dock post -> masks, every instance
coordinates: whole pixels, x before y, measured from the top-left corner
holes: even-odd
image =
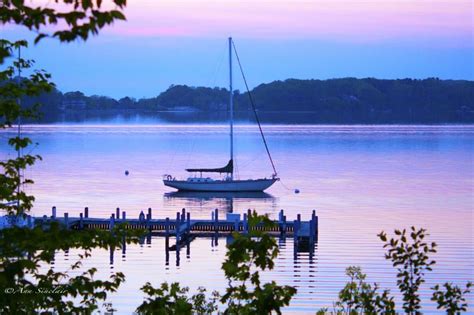
[[[294,258],[295,260],[297,259],[298,245],[298,232],[299,228],[298,224],[298,220],[294,220],[293,229],[293,242],[294,251],[293,249],[294,254]]]
[[[170,221],[168,216],[165,220],[165,239],[166,249],[168,249],[169,245],[169,240],[170,224],[169,225]]]
[[[89,208],[87,207],[85,207],[84,212],[84,216],[85,218],[89,218]]]
[[[218,227],[218,210],[216,207],[214,217],[214,229],[217,233]]]
[[[249,220],[251,216],[251,209],[248,209],[247,212],[247,222],[246,233],[249,233],[250,229],[249,224]]]
[[[190,214],[189,212],[185,215],[187,215],[186,220],[186,225],[187,223],[186,227],[187,233],[190,233],[191,226],[190,221]]]
[[[115,214],[111,214],[110,220],[109,223],[109,230],[112,231],[114,227],[115,219]]]
[[[184,222],[186,218],[186,212],[185,208],[182,208],[181,217],[181,222]]]
[[[283,233],[283,223],[284,211],[282,208],[279,213],[279,219],[278,217],[279,225],[280,233]]]
[[[126,219],[126,212],[124,211],[122,211],[122,220],[125,221]]]
[[[176,266],[179,266],[180,262],[180,243],[181,237],[180,233],[181,221],[181,217],[180,212],[177,212],[176,217]],[[184,211],[184,208],[183,209]]]
[[[151,225],[148,234],[147,232],[146,238],[146,242],[147,244],[151,244],[152,233],[151,232]]]
[[[247,234],[248,234],[248,217],[246,213],[245,212],[243,216],[244,224],[244,233]]]
[[[297,219],[298,231],[300,230],[301,226],[301,214],[297,214]]]
[[[122,237],[122,258],[125,258],[126,252],[126,241],[125,234],[123,234]]]
[[[165,251],[166,265],[170,264],[169,263],[169,238],[170,224],[170,220],[168,216],[165,221]]]
[[[186,256],[189,260],[190,256],[190,241],[187,241],[186,244]]]
[[[319,219],[317,215],[316,216],[316,211],[313,212],[315,213],[314,220],[314,232],[315,242],[318,242],[319,224]]]
[[[116,210],[115,218],[118,220],[120,219],[120,208],[117,207]]]
[[[80,213],[80,217],[79,228],[82,230],[84,227],[83,217],[83,213]]]
[[[286,215],[283,215],[283,230],[282,228],[283,233],[287,234],[286,233],[287,227],[287,220]]]
[[[148,212],[146,215],[146,228],[149,229],[150,232],[152,228],[151,224],[150,220],[151,222],[151,213],[149,210]],[[150,210],[151,208],[148,209]]]
[[[69,229],[69,219],[67,211],[65,214],[64,212],[64,222],[66,229]]]
[[[179,236],[180,222],[180,213],[178,212],[177,211],[176,216],[175,231],[177,242],[178,243]]]
[[[298,230],[298,221],[296,220],[294,220],[293,225],[293,234],[294,242],[296,245]]]
[[[56,206],[53,206],[52,209],[52,219],[56,219]]]
[[[114,250],[112,246],[110,246],[109,249],[109,263],[110,265],[114,265]]]

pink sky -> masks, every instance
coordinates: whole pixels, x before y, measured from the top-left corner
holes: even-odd
[[[241,37],[264,38],[308,38],[331,39],[342,41],[362,41],[383,40],[399,38],[410,39],[424,38],[428,39],[441,38],[450,41],[467,41],[472,43],[473,13],[472,1],[460,0],[441,1],[437,0],[419,0],[415,1],[403,0],[394,1],[374,0],[357,1],[329,0],[196,0],[137,0],[129,2],[126,12],[128,23],[121,23],[106,31],[114,34],[138,36],[175,36],[224,37],[230,34]]]
[[[474,10],[472,0],[314,0],[130,0],[125,11],[128,22],[120,22],[104,32],[121,36],[160,36],[173,37],[177,36],[223,38],[230,34],[242,38],[319,39],[349,42],[386,41],[400,39],[412,41],[425,40],[441,40],[440,45],[473,46],[473,18]],[[54,2],[43,0],[29,0],[44,6],[54,6]],[[104,0],[105,5],[110,7],[110,0]]]

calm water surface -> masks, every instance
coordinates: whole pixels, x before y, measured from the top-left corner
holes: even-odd
[[[173,217],[183,206],[195,217],[209,218],[212,209],[217,208],[222,212],[244,213],[249,207],[276,218],[279,209],[285,209],[288,219],[294,219],[299,212],[305,219],[309,218],[312,209],[316,209],[320,218],[319,240],[314,258],[303,252],[294,259],[292,240],[281,242],[281,252],[274,270],[266,274],[266,278],[297,287],[298,293],[286,311],[290,313],[313,313],[318,307],[329,306],[346,281],[344,271],[347,266],[360,265],[368,275],[368,280],[397,292],[394,273],[383,256],[384,252],[376,234],[381,231],[414,226],[427,228],[439,245],[434,272],[429,274],[421,292],[426,312],[435,312],[435,306],[429,299],[429,287],[437,283],[448,281],[459,283],[474,279],[473,235],[474,175],[474,126],[268,126],[264,128],[282,183],[277,183],[264,194],[253,196],[212,195],[208,196],[173,194],[171,189],[164,187],[161,181],[163,173],[185,178],[184,167],[217,167],[225,165],[228,159],[227,127],[206,125],[51,125],[24,127],[25,132],[40,144],[32,151],[45,159],[25,174],[37,182],[28,190],[37,197],[34,215],[50,214],[51,206],[56,205],[59,213],[68,212],[70,216],[78,216],[85,206],[89,207],[91,216],[108,217],[118,206],[130,217],[137,217],[140,211],[152,206],[154,217]],[[131,313],[143,298],[137,289],[147,281],[157,285],[164,281],[178,281],[193,288],[200,286],[223,291],[226,284],[220,265],[225,255],[226,237],[220,238],[217,245],[210,239],[201,238],[192,242],[188,253],[182,249],[178,267],[175,254],[171,253],[169,264],[165,261],[163,238],[153,237],[150,242],[128,247],[126,253],[115,252],[113,265],[107,251],[96,251],[86,266],[97,266],[104,277],[112,270],[125,272],[127,281],[110,300],[119,313]],[[237,168],[240,178],[271,176],[272,171],[256,127],[238,125],[236,137]],[[54,268],[64,268],[75,257],[75,253],[59,254]],[[15,155],[1,140],[0,160]],[[3,141],[12,134],[3,131],[0,135]],[[297,187],[301,194],[292,192]]]

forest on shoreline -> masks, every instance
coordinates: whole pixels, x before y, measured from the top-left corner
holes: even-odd
[[[340,124],[429,124],[474,123],[474,81],[460,80],[443,80],[432,78],[420,80],[410,79],[386,80],[370,78],[363,79],[349,78],[324,80],[303,80],[291,79],[262,84],[254,88],[251,92],[261,119],[267,123]],[[136,116],[173,122],[197,121],[202,122],[219,122],[227,119],[229,95],[226,88],[193,87],[184,85],[173,85],[155,97],[138,99],[127,97],[119,99],[96,95],[88,96],[79,91],[63,93],[57,90],[36,97],[32,97],[22,100],[24,106],[30,106],[36,103],[42,103],[40,123],[77,122],[92,120],[111,119],[119,115],[123,117]],[[236,90],[234,94],[236,120],[253,121],[253,113],[247,93]]]

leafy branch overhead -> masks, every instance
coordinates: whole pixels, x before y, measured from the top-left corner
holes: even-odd
[[[43,70],[36,70],[27,76],[20,78],[15,70],[28,70],[34,65],[34,61],[18,58],[4,69],[0,69],[0,129],[11,127],[13,123],[18,122],[22,119],[29,118],[34,118],[38,116],[38,103],[31,106],[21,106],[21,99],[27,96],[36,96],[50,91],[54,88],[54,84],[49,81],[50,75]],[[5,210],[10,214],[20,214],[31,209],[34,201],[34,196],[27,195],[24,190],[25,185],[33,184],[33,180],[25,178],[21,175],[22,171],[31,166],[37,161],[41,159],[39,155],[25,154],[20,154],[17,158],[0,161],[0,167],[3,171],[0,175],[0,201],[7,201],[0,203],[0,210]],[[4,40],[0,40],[0,51],[3,58],[11,57],[15,50],[28,47],[27,42],[22,40],[14,42]],[[32,143],[31,139],[19,135],[9,138],[8,143],[16,151],[20,153]],[[4,58],[0,62],[5,62]]]
[[[63,42],[68,42],[73,41],[79,38],[86,40],[89,36],[98,34],[99,30],[117,20],[126,20],[123,11],[126,5],[126,0],[112,0],[105,3],[101,0],[63,0],[65,1],[54,0],[53,7],[37,5],[33,2],[22,0],[2,0],[3,3],[0,7],[0,23],[12,23],[25,26],[31,31],[36,32],[35,44],[45,37],[54,37]],[[60,30],[50,31],[47,30],[49,26],[57,26]],[[113,9],[104,9],[104,7],[113,7]],[[61,26],[66,24],[66,28]]]

